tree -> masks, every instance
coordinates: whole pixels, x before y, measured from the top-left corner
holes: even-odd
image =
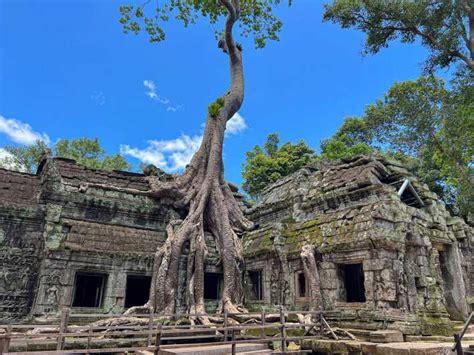
[[[336,0],[325,6],[324,20],[340,24],[344,28],[357,28],[366,34],[365,52],[375,54],[395,39],[408,44],[418,40],[431,52],[425,63],[426,72],[432,73],[438,68],[444,68],[456,63],[460,63],[450,90],[446,89],[443,81],[431,77],[421,78],[416,81],[395,84],[383,99],[368,108],[363,120],[369,131],[373,133],[372,146],[385,150],[405,160],[430,185],[431,189],[440,194],[449,207],[465,216],[474,215],[473,171],[473,142],[474,62],[474,2],[470,0],[447,0],[393,1],[371,0]]]
[[[101,145],[98,139],[79,138],[71,140],[61,139],[55,144],[54,153],[56,156],[68,158],[76,160],[77,163],[91,168],[107,170],[131,170],[131,166],[119,153],[109,156]]]
[[[334,154],[338,155],[350,154],[352,149],[365,146],[382,151],[404,161],[411,170],[429,185],[432,190],[439,194],[451,210],[465,216],[473,213],[474,197],[472,189],[473,180],[474,134],[474,90],[472,84],[472,72],[467,71],[453,82],[451,90],[447,89],[443,80],[431,76],[394,84],[385,95],[383,99],[367,107],[364,116],[360,118],[349,118],[332,138],[322,143],[322,155],[331,158]]]
[[[276,132],[268,135],[267,140],[263,146],[255,146],[252,151],[247,152],[242,174],[244,179],[243,188],[252,198],[258,199],[264,188],[274,182],[296,171],[310,162],[316,159],[315,152],[302,140],[294,144],[288,142],[279,147],[280,138]]]
[[[416,40],[420,40],[423,46],[431,53],[424,66],[430,73],[436,68],[444,68],[455,62],[461,61],[474,71],[474,2],[470,0],[421,0],[413,1],[395,0],[391,1],[375,0],[337,0],[325,5],[324,20],[340,24],[344,28],[355,28],[366,33],[365,52],[373,54],[388,46],[391,41],[398,40],[404,43],[412,43]]]
[[[438,184],[457,189],[459,206],[465,213],[469,213],[469,203],[460,203],[464,198],[472,199],[464,194],[469,192],[473,182],[472,172],[474,152],[474,96],[469,100],[463,97],[464,89],[460,88],[461,92],[446,90],[443,80],[432,77],[422,77],[417,80],[398,83],[392,86],[384,98],[366,109],[366,119],[373,128],[375,139],[388,149],[421,159],[423,169],[429,167],[429,171],[436,170],[439,177]]]
[[[66,139],[59,139],[52,149],[53,156],[74,159],[77,163],[91,168],[107,170],[131,170],[131,165],[119,154],[111,155],[107,155],[104,149],[101,145],[98,139],[79,138],[70,140]],[[11,154],[0,161],[0,166],[8,167],[13,169],[31,173],[35,173],[45,151],[49,150],[48,146],[42,141],[38,141],[34,144],[29,146],[7,146],[2,149]]]
[[[349,117],[332,137],[321,142],[321,157],[333,160],[336,159],[345,159],[360,154],[368,154],[375,149],[371,147],[372,135],[370,130],[367,126],[367,121],[356,117]]]
[[[169,195],[186,214],[185,220],[173,221],[167,226],[167,239],[163,246],[159,248],[155,255],[150,299],[147,305],[158,312],[173,313],[175,309],[176,292],[178,288],[178,265],[185,243],[190,246],[187,262],[186,291],[187,309],[191,312],[204,313],[204,263],[206,256],[205,231],[213,235],[216,241],[223,271],[223,286],[219,309],[234,313],[239,311],[238,306],[242,301],[242,270],[243,262],[241,242],[237,234],[250,230],[255,226],[245,218],[229,186],[225,181],[222,154],[224,135],[226,124],[241,107],[244,97],[244,78],[241,46],[234,41],[233,29],[239,21],[242,36],[253,35],[256,47],[264,47],[267,40],[276,40],[282,24],[272,12],[274,6],[280,4],[282,0],[170,0],[157,3],[148,1],[140,6],[121,6],[121,20],[124,31],[138,33],[143,29],[148,35],[151,42],[158,42],[165,39],[165,32],[161,24],[173,17],[187,26],[196,22],[199,17],[203,17],[215,26],[223,23],[223,30],[217,34],[218,46],[225,54],[229,60],[230,86],[224,94],[209,105],[202,143],[182,175],[176,176],[170,181],[155,181],[151,194],[157,197]]]

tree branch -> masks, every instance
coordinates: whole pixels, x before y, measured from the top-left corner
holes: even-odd
[[[474,6],[470,6],[468,0],[464,0],[463,2],[466,13],[467,13],[469,26],[469,40],[467,45],[471,55],[471,58],[474,62]]]
[[[237,20],[240,13],[240,0],[219,0],[220,4],[226,8],[228,12],[225,24],[225,29],[223,41],[220,42],[220,47],[228,54],[230,62],[231,82],[231,86],[228,94],[225,98],[225,104],[227,116],[226,119],[229,120],[240,108],[242,104],[244,95],[244,87],[243,68],[241,54],[234,41],[233,34],[233,27]]]
[[[368,28],[376,28],[380,31],[388,30],[389,31],[398,31],[404,33],[412,33],[419,36],[427,42],[431,46],[439,51],[444,52],[451,56],[462,60],[474,71],[474,7],[471,7],[468,3],[469,0],[463,0],[463,7],[469,19],[469,40],[466,34],[462,35],[471,56],[471,59],[463,53],[456,49],[449,49],[442,46],[437,39],[425,31],[420,30],[416,25],[406,25],[404,24],[399,26],[393,25],[378,25],[370,21],[364,16],[360,14],[352,14],[352,16],[341,16],[341,20],[348,22],[354,21],[359,22],[366,26]],[[390,23],[398,22],[398,19],[387,16],[381,16],[379,18]],[[462,24],[462,17],[461,19],[461,26]]]

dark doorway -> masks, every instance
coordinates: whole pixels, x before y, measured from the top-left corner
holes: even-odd
[[[221,291],[222,275],[218,273],[205,273],[204,276],[204,299],[209,300],[218,300],[220,297]]]
[[[306,297],[307,290],[306,289],[306,281],[304,272],[299,272],[297,275],[297,296],[300,297]]]
[[[448,260],[447,256],[446,251],[442,250],[438,250],[441,274],[444,285],[443,286],[447,291],[452,290],[453,286],[453,281],[448,269]]]
[[[362,264],[349,264],[347,265],[343,265],[344,277],[344,284],[346,291],[346,302],[366,302],[365,292],[364,279],[364,274]]]
[[[254,300],[261,300],[263,299],[262,278],[262,272],[260,271],[249,271],[248,274],[251,285],[251,299]]]
[[[127,276],[126,292],[125,303],[125,307],[127,308],[135,306],[142,306],[148,301],[149,297],[151,278],[150,276],[132,275]]]
[[[75,279],[74,292],[74,296],[73,300],[72,307],[85,307],[98,308],[102,306],[102,303],[104,292],[106,276],[105,274],[77,273]]]

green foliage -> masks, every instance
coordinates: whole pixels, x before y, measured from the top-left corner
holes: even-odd
[[[185,27],[196,23],[200,17],[206,19],[214,28],[227,14],[226,9],[217,0],[171,0],[155,2],[149,0],[139,5],[121,5],[120,10],[120,22],[125,33],[131,32],[137,34],[143,31],[147,33],[151,42],[159,42],[165,40],[166,34],[162,24],[172,19],[181,21]],[[240,11],[239,18],[242,37],[252,36],[256,47],[263,48],[269,40],[278,40],[278,33],[282,27],[282,23],[273,13],[274,7],[281,4],[283,0],[240,0]],[[222,33],[216,31],[216,37],[220,37]],[[287,2],[291,6],[291,0]]]
[[[393,150],[403,152],[409,155],[415,155],[427,143],[433,139],[440,128],[452,114],[452,108],[449,102],[451,93],[445,88],[443,79],[430,76],[420,78],[414,81],[408,81],[394,84],[385,95],[383,100],[379,100],[366,108],[366,124],[372,127],[374,136],[380,144],[386,145]]]
[[[288,142],[280,146],[279,138],[278,134],[274,133],[269,135],[263,147],[257,145],[250,151],[246,153],[246,160],[243,166],[243,189],[253,198],[258,199],[263,189],[267,186],[283,177],[289,175],[317,158],[314,151],[302,140],[294,144]]]
[[[333,137],[322,143],[322,156],[329,158],[344,158],[360,151],[365,152],[377,149],[404,161],[409,168],[443,199],[451,210],[464,216],[474,215],[473,172],[474,162],[474,78],[470,70],[458,74],[450,90],[446,88],[443,80],[432,76],[422,77],[416,80],[396,83],[391,87],[382,99],[367,107],[364,116],[360,118],[349,118]]]
[[[98,139],[79,138],[71,140],[62,139],[57,142],[54,148],[54,152],[56,156],[74,159],[79,164],[81,164],[91,168],[109,170],[130,170],[131,168],[130,164],[118,153],[108,157],[104,148],[100,144]]]
[[[208,107],[208,114],[212,117],[217,117],[219,113],[219,110],[223,107],[224,103],[224,99],[221,97],[219,97],[215,102],[211,103]]]
[[[350,117],[345,120],[343,124],[334,135],[334,136],[321,142],[321,157],[333,160],[336,159],[345,159],[360,154],[367,154],[372,152],[374,148],[370,146],[371,138],[371,133],[369,128],[367,125],[365,120],[353,117]]]
[[[326,158],[331,160],[340,159],[347,159],[359,154],[369,154],[375,150],[367,144],[362,143],[351,145],[347,143],[347,139],[344,135],[335,139],[331,139],[323,141],[321,145],[322,152],[321,157]]]
[[[471,57],[467,36],[469,32],[468,15],[474,16],[474,6],[468,6],[469,0],[461,0],[457,1],[447,0],[432,1],[428,0],[418,0],[414,1],[402,0],[387,1],[381,0],[337,0],[325,5],[324,20],[340,24],[344,28],[355,28],[366,33],[365,52],[373,54],[388,46],[391,41],[400,41],[404,43],[412,43],[419,39],[422,45],[428,49],[430,54],[425,63],[426,69],[431,72],[436,68],[443,68],[448,66],[452,63],[460,60],[474,67],[474,62]]]
[[[75,159],[77,163],[91,168],[107,170],[122,170],[127,171],[131,170],[131,165],[118,153],[110,156],[106,154],[98,139],[79,138],[70,140],[66,139],[60,139],[54,146],[52,150],[53,156]],[[35,173],[43,155],[48,148],[44,142],[38,141],[31,146],[21,147],[7,146],[3,148],[13,156],[0,161],[0,166],[8,167],[26,172]]]

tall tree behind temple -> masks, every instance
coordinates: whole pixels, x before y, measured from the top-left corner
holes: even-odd
[[[244,180],[243,185],[243,189],[254,199],[258,199],[263,189],[272,183],[294,172],[310,162],[316,159],[315,152],[302,140],[294,144],[287,142],[280,146],[279,144],[280,140],[277,133],[268,134],[267,140],[262,147],[257,145],[250,151],[246,153],[246,160],[244,164],[242,174]]]
[[[453,211],[473,219],[474,211],[473,170],[474,126],[474,0],[401,1],[361,0],[335,0],[325,6],[324,19],[339,24],[344,28],[354,28],[366,33],[365,53],[375,54],[396,40],[406,43],[413,43],[418,40],[429,52],[429,57],[424,61],[425,72],[433,74],[437,69],[457,66],[451,90],[446,89],[442,81],[429,77],[394,85],[383,99],[368,108],[364,117],[364,123],[357,128],[371,135],[371,144],[398,152],[399,156],[414,164],[419,175],[439,194]],[[342,139],[346,126],[327,142],[333,144],[335,139]]]
[[[51,152],[53,156],[74,159],[77,163],[91,168],[109,170],[122,170],[127,171],[131,170],[131,165],[119,154],[107,155],[105,150],[101,145],[98,139],[80,138],[76,139],[61,139],[52,147]],[[4,158],[0,159],[0,167],[12,169],[31,173],[35,173],[45,151],[49,149],[47,145],[42,141],[38,141],[34,144],[29,146],[6,146],[2,148],[6,153]]]
[[[474,88],[470,83],[472,79],[472,73],[468,71],[453,81],[451,90],[446,88],[443,80],[435,77],[422,77],[416,80],[394,84],[382,98],[366,108],[365,115],[359,118],[348,118],[334,136],[322,143],[322,156],[330,157],[336,154],[330,149],[343,141],[345,151],[361,145],[368,145],[373,149],[384,151],[402,160],[443,199],[451,210],[464,216],[472,215],[474,206],[473,176],[474,162]]]

